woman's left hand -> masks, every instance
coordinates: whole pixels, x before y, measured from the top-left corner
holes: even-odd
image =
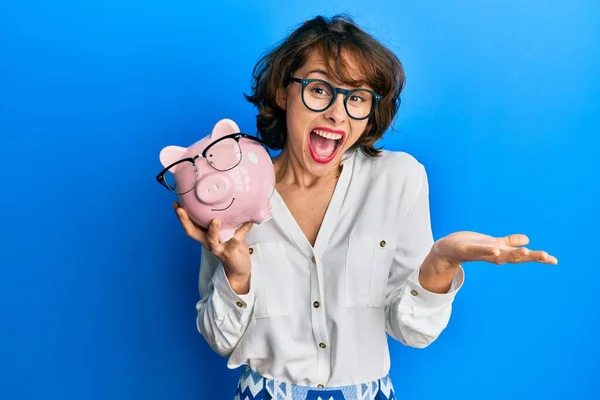
[[[525,247],[529,242],[529,238],[523,234],[513,234],[501,237],[495,237],[474,232],[468,231],[463,231],[450,234],[436,241],[433,247],[433,252],[437,257],[446,261],[445,265],[453,265],[457,266],[462,263],[472,261],[483,261],[501,265],[507,263],[537,262],[549,264],[557,264],[558,260],[553,256],[549,255],[546,251],[538,250],[531,250]]]

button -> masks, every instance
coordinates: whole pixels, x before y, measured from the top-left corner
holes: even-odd
[[[324,343],[320,343],[319,346],[319,347],[323,349],[327,347],[326,346]]]
[[[380,243],[380,247],[385,247],[386,245],[386,243],[383,239]]]
[[[418,292],[417,291],[413,289],[412,291],[411,289],[411,295],[416,296],[418,295]]]
[[[320,384],[318,384],[317,387],[320,388],[324,388],[324,385]]]
[[[314,263],[316,263],[316,260],[315,256],[312,256],[311,261]]]
[[[242,306],[243,308],[243,303],[239,301],[236,303],[237,306],[241,308]]]
[[[316,301],[313,303],[313,307],[315,308],[319,308],[320,304],[318,301]]]
[[[250,247],[249,250],[249,254],[253,254],[254,250],[254,249]]]

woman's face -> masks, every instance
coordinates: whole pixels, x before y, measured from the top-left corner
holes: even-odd
[[[349,117],[345,109],[342,94],[338,95],[334,102],[327,110],[320,112],[310,111],[304,104],[302,100],[302,83],[292,82],[287,88],[285,99],[287,134],[286,149],[291,157],[295,158],[305,170],[314,175],[321,176],[338,170],[343,153],[356,142],[365,130],[369,119],[355,120]],[[348,89],[352,88],[339,82],[334,81],[327,75],[326,60],[322,59],[319,52],[314,51],[305,64],[292,75],[296,78],[317,78],[325,80],[337,87]],[[371,89],[367,85],[361,87]]]

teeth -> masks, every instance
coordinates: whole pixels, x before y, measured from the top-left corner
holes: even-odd
[[[342,138],[342,135],[329,132],[327,132],[319,130],[314,130],[313,132],[318,135],[326,138],[332,140],[338,140]]]

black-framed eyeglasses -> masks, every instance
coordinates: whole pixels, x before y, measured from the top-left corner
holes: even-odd
[[[330,83],[321,79],[303,79],[292,77],[291,80],[302,85],[302,100],[305,106],[310,110],[316,112],[321,112],[327,110],[336,100],[338,94],[342,94],[344,97],[343,103],[346,111],[351,118],[357,120],[363,120],[369,117],[374,111],[382,96],[369,89],[363,88],[359,88],[351,90],[335,87]]]
[[[228,171],[238,166],[242,160],[243,154],[239,143],[242,138],[249,139],[257,142],[266,147],[265,143],[258,137],[238,132],[221,137],[209,144],[201,153],[194,156],[181,159],[164,168],[156,177],[158,182],[170,191],[178,195],[184,194],[194,189],[199,179],[196,159],[203,158],[208,163],[210,167],[218,171]],[[175,173],[179,173],[187,170],[197,178],[187,181],[175,182]]]

